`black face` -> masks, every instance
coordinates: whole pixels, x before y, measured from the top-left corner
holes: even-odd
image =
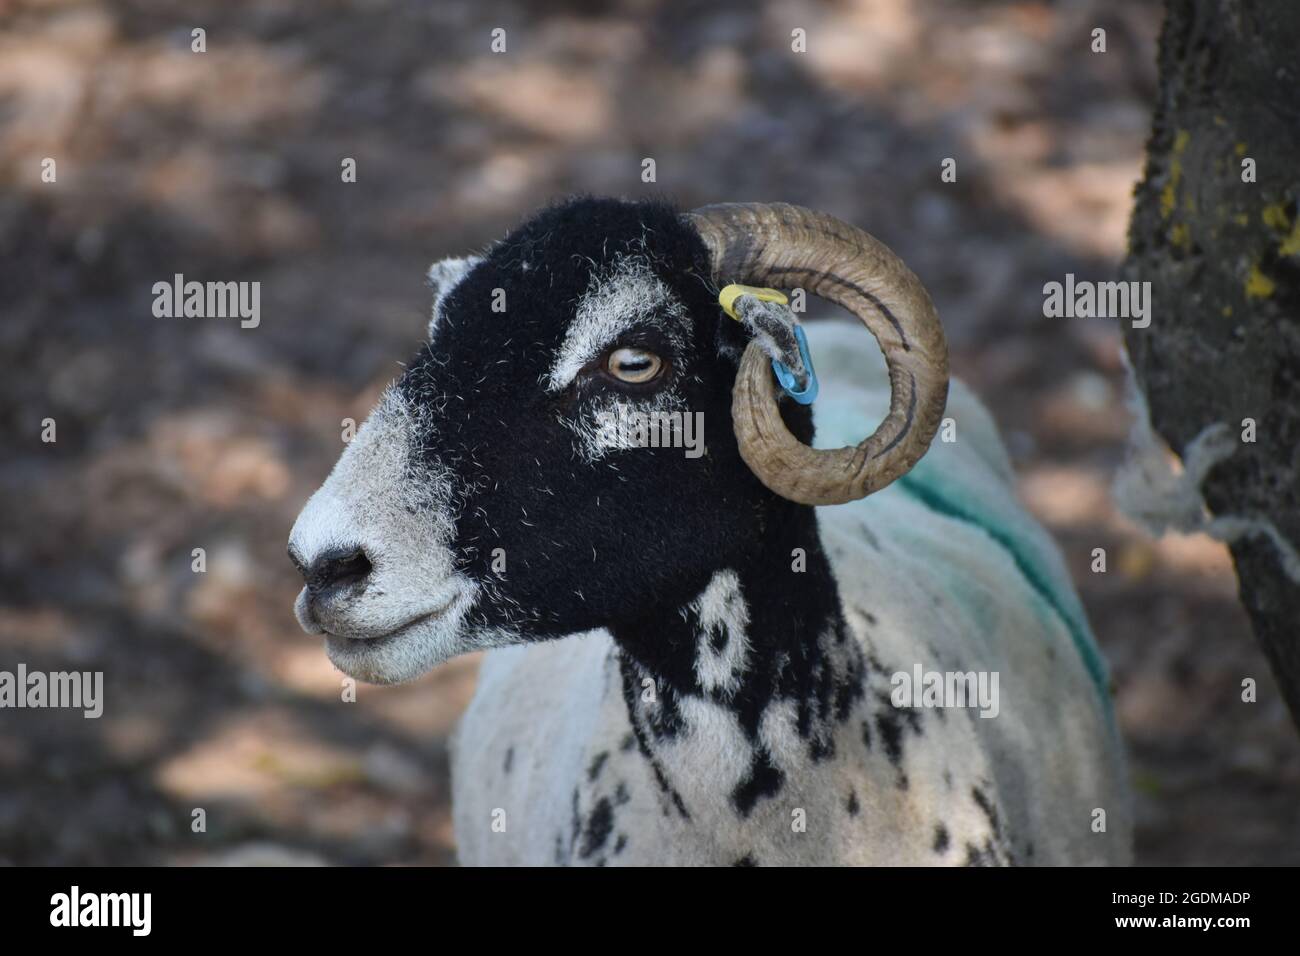
[[[433,471],[450,474],[456,529],[450,544],[457,571],[480,585],[479,600],[465,623],[471,628],[502,628],[526,637],[551,636],[634,620],[652,608],[685,604],[700,592],[713,572],[759,549],[767,513],[779,501],[761,485],[740,458],[731,423],[731,390],[744,340],[743,329],[720,310],[702,241],[667,205],[582,199],[545,211],[501,242],[441,300],[430,340],[395,387],[419,413],[418,454]],[[678,430],[675,447],[628,447],[629,440],[610,440],[609,416],[619,406],[631,413],[657,410],[700,425],[703,453],[680,446],[691,436]],[[805,442],[811,438],[810,415],[796,405],[788,413],[792,430]]]

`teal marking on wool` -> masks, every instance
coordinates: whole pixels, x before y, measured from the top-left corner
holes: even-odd
[[[1041,552],[1027,536],[1010,534],[975,502],[973,507],[964,507],[952,489],[944,489],[945,480],[942,469],[927,456],[910,472],[897,481],[899,488],[933,511],[980,528],[1007,552],[1026,581],[1064,623],[1103,702],[1103,707],[1112,723],[1114,718],[1109,691],[1109,675],[1089,627],[1082,607],[1068,587],[1057,587],[1050,574],[1042,574],[1039,569],[1049,563],[1049,556]]]
[[[1064,625],[1098,693],[1110,727],[1117,732],[1107,670],[1069,576],[1051,538],[1016,500],[1010,466],[993,421],[976,398],[958,381],[951,382],[947,412],[963,422],[962,445],[934,441],[926,454],[911,471],[879,494],[887,497],[893,488],[929,510],[980,529],[1010,557],[1021,576],[1040,599],[1044,613],[1051,613]],[[883,358],[855,323],[826,322],[811,326],[808,336],[822,373],[827,395],[815,405],[816,447],[825,448],[856,444],[887,412],[890,394]]]

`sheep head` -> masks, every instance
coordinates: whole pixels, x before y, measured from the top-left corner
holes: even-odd
[[[546,210],[477,257],[448,260],[430,270],[436,297],[428,339],[382,399],[295,523],[288,552],[307,580],[294,611],[306,631],[323,634],[333,663],[357,678],[379,682],[406,680],[459,653],[616,625],[654,608],[689,602],[719,566],[747,559],[760,550],[765,527],[793,509],[863,497],[905,472],[924,452],[938,426],[947,389],[946,350],[934,310],[918,281],[884,246],[852,227],[793,206],[712,206],[683,216],[665,204],[580,199]],[[806,288],[857,313],[883,346],[894,390],[890,415],[859,448],[813,452],[810,409],[777,398],[767,357],[717,305],[718,289],[731,281]],[[678,440],[647,448],[618,423],[674,423]]]

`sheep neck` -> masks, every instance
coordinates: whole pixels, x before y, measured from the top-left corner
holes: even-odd
[[[756,740],[763,715],[776,700],[792,702],[802,728],[815,738],[819,728],[829,736],[829,724],[844,719],[863,692],[865,665],[861,646],[852,637],[841,612],[838,588],[819,538],[814,509],[777,500],[766,515],[761,538],[749,542],[748,553],[721,567],[693,600],[610,627],[623,653],[624,692],[631,710],[648,696],[658,697],[661,729],[671,732],[679,720],[677,704],[684,698],[701,700],[734,713],[745,733]]]

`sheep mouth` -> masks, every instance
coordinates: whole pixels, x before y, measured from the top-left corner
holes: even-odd
[[[452,589],[451,595],[438,594],[432,598],[440,604],[409,618],[400,625],[390,626],[391,621],[371,620],[369,628],[358,622],[336,622],[324,631],[324,649],[331,663],[339,670],[353,678],[373,684],[390,685],[414,679],[460,652],[465,639],[460,622],[473,598],[463,585]]]
[[[446,615],[455,603],[454,597],[435,609],[417,616],[387,631],[379,633],[353,634],[325,629],[325,636],[329,639],[341,642],[353,642],[370,646],[378,646],[398,640],[423,625]]]

